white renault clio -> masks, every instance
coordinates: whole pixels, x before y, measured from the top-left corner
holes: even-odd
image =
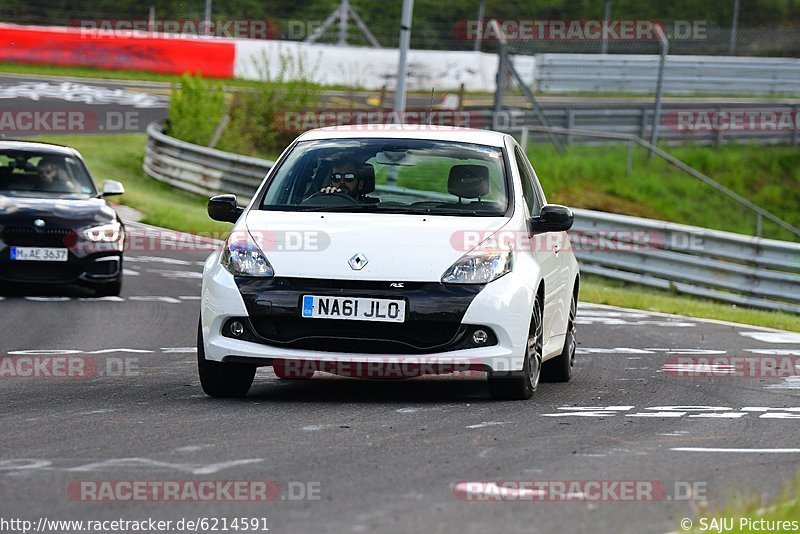
[[[566,233],[574,221],[570,209],[547,203],[534,170],[513,137],[497,132],[456,128],[399,125],[325,128],[306,132],[285,150],[245,209],[239,208],[234,195],[215,196],[207,204],[211,218],[236,223],[224,246],[207,259],[203,272],[201,317],[198,332],[198,365],[202,388],[210,396],[241,396],[249,392],[257,366],[272,366],[277,377],[309,378],[318,370],[364,377],[392,366],[420,373],[442,373],[468,369],[487,372],[490,395],[499,399],[529,399],[540,381],[568,381],[571,377],[576,344],[575,320],[580,272]]]

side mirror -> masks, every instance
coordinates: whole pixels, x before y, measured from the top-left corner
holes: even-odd
[[[237,196],[230,194],[218,195],[210,198],[207,207],[208,214],[210,218],[218,221],[225,222],[235,223],[243,212],[243,208],[238,207]]]
[[[574,216],[571,210],[565,206],[553,204],[548,204],[542,207],[540,214],[536,217],[532,217],[529,221],[529,230],[531,234],[538,233],[560,231],[567,231],[572,227],[574,220]]]
[[[102,187],[102,196],[104,197],[124,194],[125,192],[124,186],[120,182],[113,180],[104,180]]]

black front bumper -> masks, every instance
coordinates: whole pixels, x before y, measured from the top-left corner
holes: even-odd
[[[119,277],[122,271],[122,253],[114,249],[118,246],[112,243],[94,245],[83,243],[78,243],[72,230],[59,228],[43,231],[19,227],[3,229],[0,242],[0,282],[32,284],[67,284],[71,283],[90,284],[102,284]],[[11,246],[31,247],[68,248],[67,261],[20,261],[11,259]]]
[[[75,283],[85,285],[103,284],[118,278],[122,271],[122,257],[120,253],[110,254],[106,253],[96,254],[80,258],[70,252],[67,261],[61,262],[16,261],[9,258],[11,248],[7,247],[0,252],[0,282],[7,283],[42,284],[66,284]]]
[[[248,312],[247,329],[242,339],[279,347],[334,352],[346,352],[384,354],[415,354],[439,352],[475,347],[471,333],[481,325],[463,325],[462,320],[471,302],[482,289],[484,285],[449,285],[438,283],[404,282],[401,287],[391,287],[389,282],[376,282],[291,278],[266,278],[235,277]],[[301,303],[303,295],[362,297],[388,299],[401,299],[406,301],[406,321],[398,323],[309,318],[301,318]],[[489,338],[482,346],[493,345],[496,341],[490,331]],[[223,335],[230,337],[234,336],[223,328]]]

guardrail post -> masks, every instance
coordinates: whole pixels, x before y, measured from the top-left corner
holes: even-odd
[[[498,70],[496,76],[496,91],[494,97],[493,110],[496,117],[502,110],[503,105],[502,103],[505,90],[506,74],[506,51],[505,46],[502,42],[499,44],[498,59]]]
[[[381,89],[379,99],[379,110],[383,111],[384,107],[384,104],[386,96],[387,88],[386,84],[384,84]]]
[[[756,237],[762,238],[762,228],[763,218],[761,213],[757,211],[756,228]]]
[[[626,171],[626,176],[630,175],[632,171],[632,167],[633,145],[633,141],[629,140],[627,143],[627,148]]]
[[[566,129],[570,130],[574,129],[575,123],[575,113],[572,108],[568,108],[566,114]],[[565,144],[570,144],[572,141],[572,133],[566,135]]]

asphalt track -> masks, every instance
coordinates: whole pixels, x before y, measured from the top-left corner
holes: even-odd
[[[171,250],[157,243],[128,253],[122,297],[93,300],[79,290],[5,293],[0,305],[0,354],[5,359],[45,354],[78,356],[97,363],[97,375],[87,378],[0,378],[0,518],[112,520],[261,517],[269,532],[614,533],[664,533],[677,530],[681,518],[692,517],[695,503],[680,498],[688,486],[718,502],[736,490],[773,496],[800,463],[800,380],[793,378],[686,377],[663,367],[678,355],[800,355],[800,335],[585,304],[579,305],[579,348],[574,379],[568,384],[542,384],[529,402],[492,402],[482,376],[459,375],[392,381],[348,379],[325,374],[308,381],[279,381],[269,369],[260,369],[248,397],[237,401],[205,398],[196,375],[195,342],[202,263],[208,252]],[[71,483],[91,481],[274,480],[282,495],[272,502],[85,502],[68,492]],[[459,482],[484,480],[539,481],[657,481],[666,492],[654,501],[527,500],[508,503],[460,492]],[[130,227],[133,234],[159,236],[154,230]],[[300,499],[299,487],[315,498]]]

